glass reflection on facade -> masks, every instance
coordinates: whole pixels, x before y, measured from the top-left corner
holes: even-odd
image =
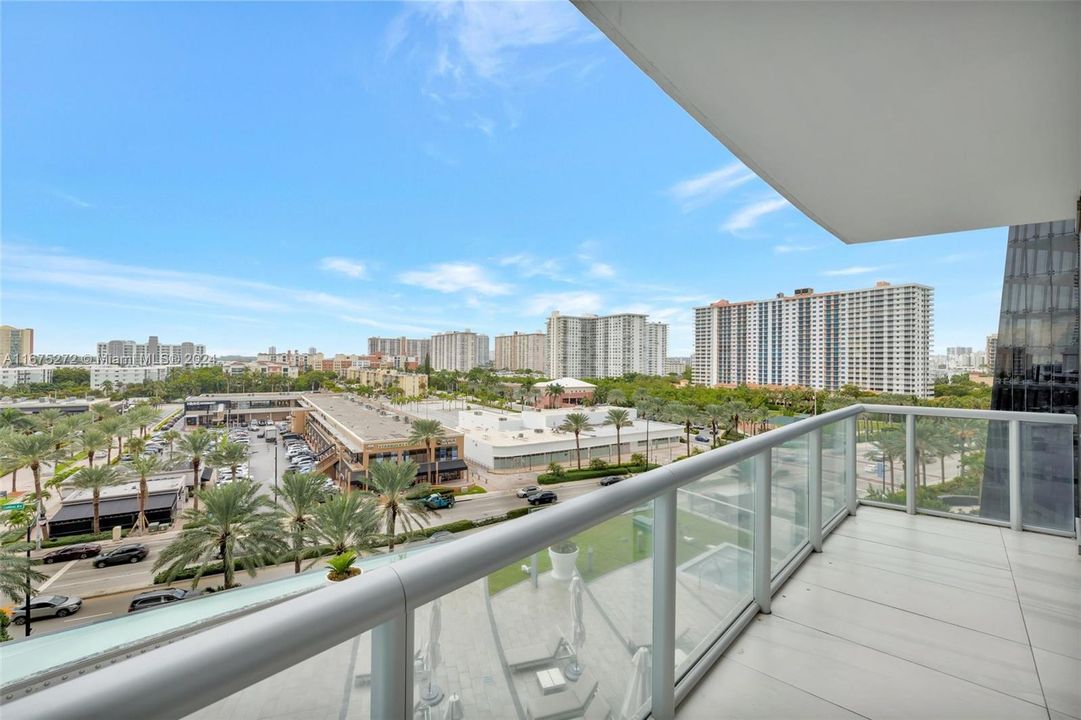
[[[1079,310],[1079,237],[1074,219],[1013,226],[1009,231],[996,354],[991,410],[1000,410],[1078,414]],[[993,423],[987,435],[985,475],[980,514],[1002,520],[1009,518],[1007,432],[1005,423]],[[1038,468],[1031,468],[1033,477],[1026,476],[1033,499],[1043,514],[1074,516],[1076,492],[1059,478],[1042,478]],[[1028,442],[1065,454],[1071,449],[1049,436],[1041,441],[1040,430],[1054,434],[1054,426],[1034,425]],[[1049,458],[1043,469],[1073,467],[1070,458]],[[1076,433],[1073,452],[1076,458]]]

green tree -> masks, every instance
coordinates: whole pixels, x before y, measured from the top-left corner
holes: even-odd
[[[189,461],[194,472],[193,481],[193,489],[197,491],[202,488],[202,481],[200,471],[203,461],[210,454],[213,441],[213,437],[205,428],[197,428],[191,432],[183,436],[178,443],[178,447],[183,457]],[[194,492],[194,510],[198,511],[199,493]]]
[[[889,480],[890,492],[895,492],[895,462],[905,457],[906,442],[904,431],[900,426],[889,424],[874,434],[872,441],[885,461],[889,463]],[[886,492],[886,480],[884,472],[882,480],[882,491]],[[873,459],[878,460],[877,455],[872,454]]]
[[[9,408],[0,409],[0,427],[13,429],[18,432],[28,432],[33,430],[34,424],[32,417],[15,408]]]
[[[380,511],[370,495],[355,492],[338,495],[319,505],[313,511],[312,524],[315,536],[320,543],[332,546],[334,554],[340,554],[352,549],[358,550],[370,547],[374,536],[378,535],[383,518]]]
[[[39,430],[46,433],[51,433],[56,424],[60,421],[64,414],[61,410],[53,408],[48,408],[38,413],[32,417],[34,427]]]
[[[711,447],[718,447],[719,443],[718,437],[722,429],[729,417],[727,409],[723,405],[717,404],[707,404],[704,409],[704,414],[709,424],[712,441]]]
[[[148,404],[144,403],[139,403],[126,413],[126,415],[132,428],[139,428],[140,437],[145,437],[148,427],[158,419],[158,411]]]
[[[93,511],[92,532],[96,534],[100,532],[100,494],[102,489],[119,484],[122,481],[115,467],[106,464],[106,466],[90,467],[83,468],[73,476],[73,484],[76,489],[88,490],[92,491],[92,507]]]
[[[607,392],[606,400],[609,404],[621,406],[627,404],[627,394],[618,388],[614,388]]]
[[[82,431],[75,440],[75,445],[78,450],[86,453],[89,466],[93,467],[95,454],[111,446],[111,439],[108,435],[95,425],[87,428]]]
[[[43,464],[53,461],[60,455],[56,450],[51,436],[40,432],[29,435],[14,433],[6,434],[3,439],[4,443],[0,451],[0,466],[7,468],[16,468],[29,467],[32,473],[34,481],[34,491],[37,497],[42,497],[41,469]],[[13,491],[15,490],[13,473]]]
[[[435,479],[438,480],[438,460],[436,456],[436,448],[440,441],[447,436],[441,423],[434,419],[418,419],[413,422],[408,441],[412,443],[423,443],[427,449],[429,466],[428,479],[429,483],[433,481],[432,468],[435,467]]]
[[[140,478],[139,501],[139,513],[132,530],[137,533],[146,531],[148,524],[145,513],[148,496],[148,489],[147,478],[163,470],[163,463],[157,456],[152,454],[135,456],[130,464],[130,469]]]
[[[118,455],[122,455],[123,447],[123,439],[129,430],[129,426],[127,421],[123,417],[119,416],[108,417],[98,422],[96,426],[110,438],[110,442],[107,449],[107,463],[112,463],[112,438],[116,438]]]
[[[300,572],[302,558],[305,547],[314,537],[311,521],[314,514],[326,497],[325,476],[314,473],[305,473],[287,472],[282,478],[280,491],[287,518],[295,574]]]
[[[636,406],[640,416],[646,420],[646,432],[647,440],[644,464],[648,465],[650,449],[649,444],[649,439],[650,421],[657,419],[663,415],[666,411],[667,405],[664,400],[651,396],[643,390],[641,393],[636,392]]]
[[[621,429],[634,426],[628,410],[621,408],[613,408],[607,411],[603,424],[613,426],[616,432],[617,448],[617,465],[622,465],[621,452],[622,448],[621,441]]]
[[[47,579],[46,575],[33,568],[32,561],[25,555],[28,546],[24,541],[6,543],[0,546],[0,593],[16,602],[24,602],[28,587],[32,589],[34,583],[40,583]],[[32,526],[35,520],[35,513],[6,513],[5,524],[19,532],[21,537],[26,537],[27,526]]]
[[[580,439],[580,433],[593,430],[593,425],[591,424],[587,415],[583,413],[569,413],[565,418],[563,423],[557,427],[562,431],[574,433],[577,457],[577,469],[582,470]]]
[[[691,440],[690,440],[693,424],[698,421],[700,414],[700,410],[696,407],[692,405],[684,403],[673,403],[667,407],[667,415],[673,421],[679,424],[683,424],[686,436],[687,454],[690,455],[692,450]]]
[[[209,455],[208,462],[215,467],[220,468],[229,467],[235,481],[237,478],[237,467],[248,460],[248,449],[244,444],[226,440],[220,443],[214,451]]]
[[[196,570],[192,586],[196,587],[202,576],[220,559],[223,567],[225,590],[235,587],[235,565],[238,561],[249,575],[254,577],[259,566],[274,563],[288,548],[283,538],[282,514],[265,495],[259,495],[259,487],[247,480],[198,491],[195,496],[202,498],[204,508],[186,510],[183,514],[182,530],[179,536],[164,549],[154,565],[154,571],[164,570],[166,578],[171,581],[187,568],[194,566]]]
[[[546,386],[544,393],[549,402],[546,403],[549,408],[555,407],[558,400],[565,392],[565,388],[561,385],[557,383],[551,383]]]
[[[408,460],[402,463],[380,462],[373,463],[368,470],[367,484],[375,496],[376,506],[384,520],[386,531],[389,536],[389,552],[394,549],[397,524],[399,520],[407,533],[421,525],[421,521],[429,517],[432,512],[419,496],[426,495],[431,486],[426,484],[414,485],[418,468],[415,462]]]
[[[166,442],[169,452],[169,461],[172,462],[175,448],[177,441],[183,436],[179,431],[170,429],[162,435],[162,439]]]

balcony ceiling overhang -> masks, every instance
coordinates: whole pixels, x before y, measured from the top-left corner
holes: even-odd
[[[655,82],[754,172],[818,224],[845,242],[856,243],[1074,217],[1081,190],[1081,2],[702,2],[642,0],[574,0],[577,7]]]

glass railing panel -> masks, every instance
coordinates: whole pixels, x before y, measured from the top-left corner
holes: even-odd
[[[1022,522],[1025,527],[1049,529],[1069,532],[1073,530],[1075,504],[1073,428],[1067,425],[1022,422],[1020,428],[1021,487]]]
[[[676,555],[675,663],[677,675],[691,665],[753,600],[754,459],[749,459],[684,486],[677,492]]]
[[[905,416],[897,414],[866,412],[857,417],[857,498],[896,505],[902,508],[906,505],[905,480]]]
[[[1008,470],[1005,453],[988,453],[988,444],[1007,443],[1008,425],[1004,422],[966,418],[916,417],[916,447],[915,481],[917,509],[947,512],[962,515],[1009,521],[1009,492],[998,494],[995,486],[1001,482],[1003,489],[1008,489]]]
[[[823,427],[821,431],[822,439],[822,520],[824,526],[846,505],[845,482],[845,423],[841,421]]]
[[[418,705],[433,717],[617,717],[626,707],[629,717],[649,703],[652,641],[653,503],[590,527],[577,535],[487,576],[484,580],[444,596],[439,603],[439,623],[432,625],[434,602],[417,610],[415,622],[415,642],[419,672],[415,695]],[[439,646],[435,654],[434,689],[427,687],[427,659],[435,627]],[[461,714],[446,715],[451,700],[460,705]]]
[[[795,552],[809,539],[808,526],[809,486],[809,438],[805,435],[772,449],[771,526],[771,568],[774,575],[781,570]]]
[[[366,632],[245,688],[188,716],[184,720],[219,720],[223,718],[243,718],[247,720],[270,720],[318,718],[338,718],[354,720],[366,720],[371,717],[370,701],[372,665],[371,645],[372,632]],[[302,632],[303,620],[298,617],[297,628],[281,627],[280,632]],[[183,678],[176,678],[176,682],[183,682]]]

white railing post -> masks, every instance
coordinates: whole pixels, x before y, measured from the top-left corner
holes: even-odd
[[[1021,532],[1023,525],[1021,490],[1021,454],[1020,421],[1011,419],[1008,423],[1008,468],[1009,510],[1010,525],[1012,530]]]
[[[370,700],[370,717],[374,720],[396,720],[412,716],[413,696],[413,622],[414,616],[412,610],[372,629],[371,661],[372,677]]]
[[[844,419],[845,437],[845,480],[846,502],[849,515],[855,515],[858,507],[857,480],[857,425],[858,415]]]
[[[762,613],[770,613],[771,584],[772,576],[771,545],[771,515],[772,507],[771,496],[772,450],[766,449],[754,457],[755,484],[754,505],[755,509],[754,528],[754,576],[753,580],[754,598]]]
[[[822,431],[820,427],[809,432],[808,453],[808,518],[809,540],[814,552],[822,552]]]
[[[916,459],[917,455],[916,440],[916,416],[908,413],[905,417],[905,477],[906,499],[906,510],[908,514],[915,514],[916,510]]]
[[[675,713],[674,705],[675,673],[676,553],[677,491],[672,489],[657,497],[654,502],[652,629],[652,684],[651,717],[661,720],[673,720]]]

